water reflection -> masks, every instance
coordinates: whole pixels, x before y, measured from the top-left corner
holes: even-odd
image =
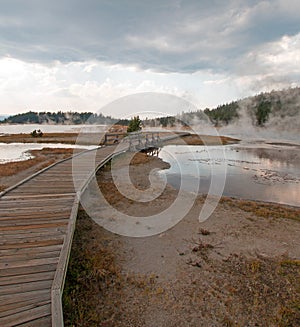
[[[167,146],[162,148],[159,157],[171,164],[171,168],[160,173],[166,175],[169,183],[178,189],[184,179],[184,185],[188,185],[185,190],[201,193],[207,193],[211,185],[212,177],[214,178],[214,188],[210,189],[210,193],[213,194],[221,181],[225,170],[226,180],[223,195],[247,199],[275,202],[293,205],[300,206],[300,152],[298,147],[292,147],[264,145],[264,148],[252,148],[242,147],[238,145],[205,147],[201,146],[183,146]]]

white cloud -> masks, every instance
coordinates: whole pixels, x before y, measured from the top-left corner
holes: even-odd
[[[294,85],[300,81],[300,33],[300,2],[295,0],[255,1],[230,0],[226,1],[158,1],[122,2],[95,0],[65,0],[58,5],[44,0],[23,2],[11,0],[3,1],[0,16],[0,80],[1,112],[7,113],[28,110],[50,110],[67,109],[95,111],[111,101],[125,95],[142,92],[154,92],[169,93],[191,99],[200,107],[213,106],[263,90]]]

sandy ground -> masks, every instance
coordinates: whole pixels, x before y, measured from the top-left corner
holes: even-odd
[[[66,325],[83,326],[175,326],[298,326],[300,322],[300,305],[299,301],[300,289],[300,209],[276,205],[230,199],[223,199],[209,219],[200,224],[197,219],[205,198],[199,195],[190,212],[174,227],[158,235],[140,238],[133,238],[121,236],[109,232],[92,221],[82,209],[79,214],[66,286],[65,303]],[[151,215],[169,206],[177,196],[177,191],[168,186],[160,196],[149,204],[126,199],[115,187],[112,181],[109,166],[99,172],[97,178],[100,189],[111,206],[130,215],[141,216]],[[156,158],[147,158],[140,154],[131,168],[132,183],[139,189],[147,189],[149,185],[148,173],[154,168],[167,168],[167,164]],[[99,200],[95,191],[91,188],[86,195],[92,210],[92,217],[98,222],[109,218],[111,208]],[[85,262],[81,271],[77,264]],[[101,253],[101,258],[96,256],[94,252]]]

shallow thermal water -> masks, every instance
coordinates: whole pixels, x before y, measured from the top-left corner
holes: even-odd
[[[167,146],[162,148],[158,157],[171,164],[171,168],[160,172],[161,175],[165,175],[169,184],[173,185],[177,189],[181,187],[185,190],[204,194],[208,193],[216,195],[220,194],[227,196],[236,197],[246,199],[266,201],[286,204],[300,206],[300,145],[268,144],[261,142],[256,144],[250,143],[222,146]]]
[[[31,155],[28,151],[31,150],[39,150],[43,148],[73,148],[92,149],[97,146],[81,146],[77,145],[59,144],[45,143],[41,144],[33,143],[9,143],[11,144],[0,143],[0,164],[10,162],[27,160],[33,157]]]

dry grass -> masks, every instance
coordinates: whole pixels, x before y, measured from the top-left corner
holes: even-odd
[[[106,239],[101,228],[92,221],[81,208],[78,214],[76,227],[64,291],[63,296],[64,318],[66,326],[106,326],[101,322],[110,321],[113,317],[118,318],[119,303],[117,299],[121,294],[120,286],[122,279],[119,271],[116,265],[114,253],[117,249],[111,249],[112,243]]]
[[[130,161],[130,165],[133,166],[149,163],[157,160],[157,157],[148,156],[146,153],[140,152],[133,153],[129,152],[128,152],[117,155],[113,159],[113,168],[116,169],[123,167],[127,164],[126,163]]]
[[[14,175],[33,167],[36,166],[40,169],[44,168],[50,165],[56,161],[71,156],[73,153],[73,149],[59,149],[45,148],[41,150],[33,150],[29,152],[36,157],[26,160],[17,162],[13,162],[1,164],[0,177],[5,177]]]
[[[174,139],[166,142],[166,144],[171,145],[201,145],[224,145],[229,144],[236,143],[241,140],[223,136],[217,136],[201,135],[193,134],[191,135],[185,136],[178,139]]]
[[[286,327],[299,325],[300,317],[299,260],[294,260],[287,257],[269,258],[264,257],[248,258],[242,255],[233,254],[221,261],[212,259],[206,249],[195,250],[191,248],[191,252],[198,257],[198,264],[185,265],[193,270],[192,277],[188,274],[182,274],[180,279],[168,282],[161,281],[154,275],[124,275],[117,259],[122,246],[122,238],[107,232],[92,221],[84,211],[80,208],[72,249],[71,256],[63,298],[65,326],[103,326],[110,327],[145,326],[147,319],[148,325],[159,326],[156,322],[156,316],[163,315],[168,323],[163,326],[199,326],[199,319],[203,322],[200,326],[208,325],[221,326],[275,326]]]
[[[14,134],[4,135],[0,137],[0,141],[3,143],[12,143],[16,142],[21,143],[57,143],[74,144],[78,135],[78,133],[45,133],[44,132],[43,137],[33,137],[29,134],[26,134],[23,133],[19,134]]]
[[[78,213],[76,228],[72,246],[71,254],[63,296],[63,305],[65,326],[85,326],[90,327],[95,326],[107,326],[105,327],[125,326],[123,322],[127,315],[124,305],[125,288],[129,288],[134,289],[138,292],[148,292],[155,289],[154,284],[153,277],[123,275],[120,268],[116,263],[116,253],[118,252],[120,245],[119,237],[109,233],[92,221],[81,207]]]
[[[242,256],[232,255],[224,261],[222,267],[218,267],[220,275],[226,273],[226,278],[225,289],[228,290],[227,298],[229,311],[232,317],[244,316],[241,320],[241,327],[247,322],[254,326],[260,323],[265,326],[274,325],[284,327],[299,325],[300,319],[300,274],[298,261],[285,258],[262,258],[248,259]]]
[[[0,192],[4,191],[8,186],[6,185],[0,184]]]
[[[220,202],[229,205],[229,206],[238,208],[244,211],[252,213],[259,217],[270,218],[276,218],[291,219],[295,220],[300,221],[300,209],[295,207],[291,207],[282,205],[266,203],[258,202],[254,201],[240,200],[223,197]]]

